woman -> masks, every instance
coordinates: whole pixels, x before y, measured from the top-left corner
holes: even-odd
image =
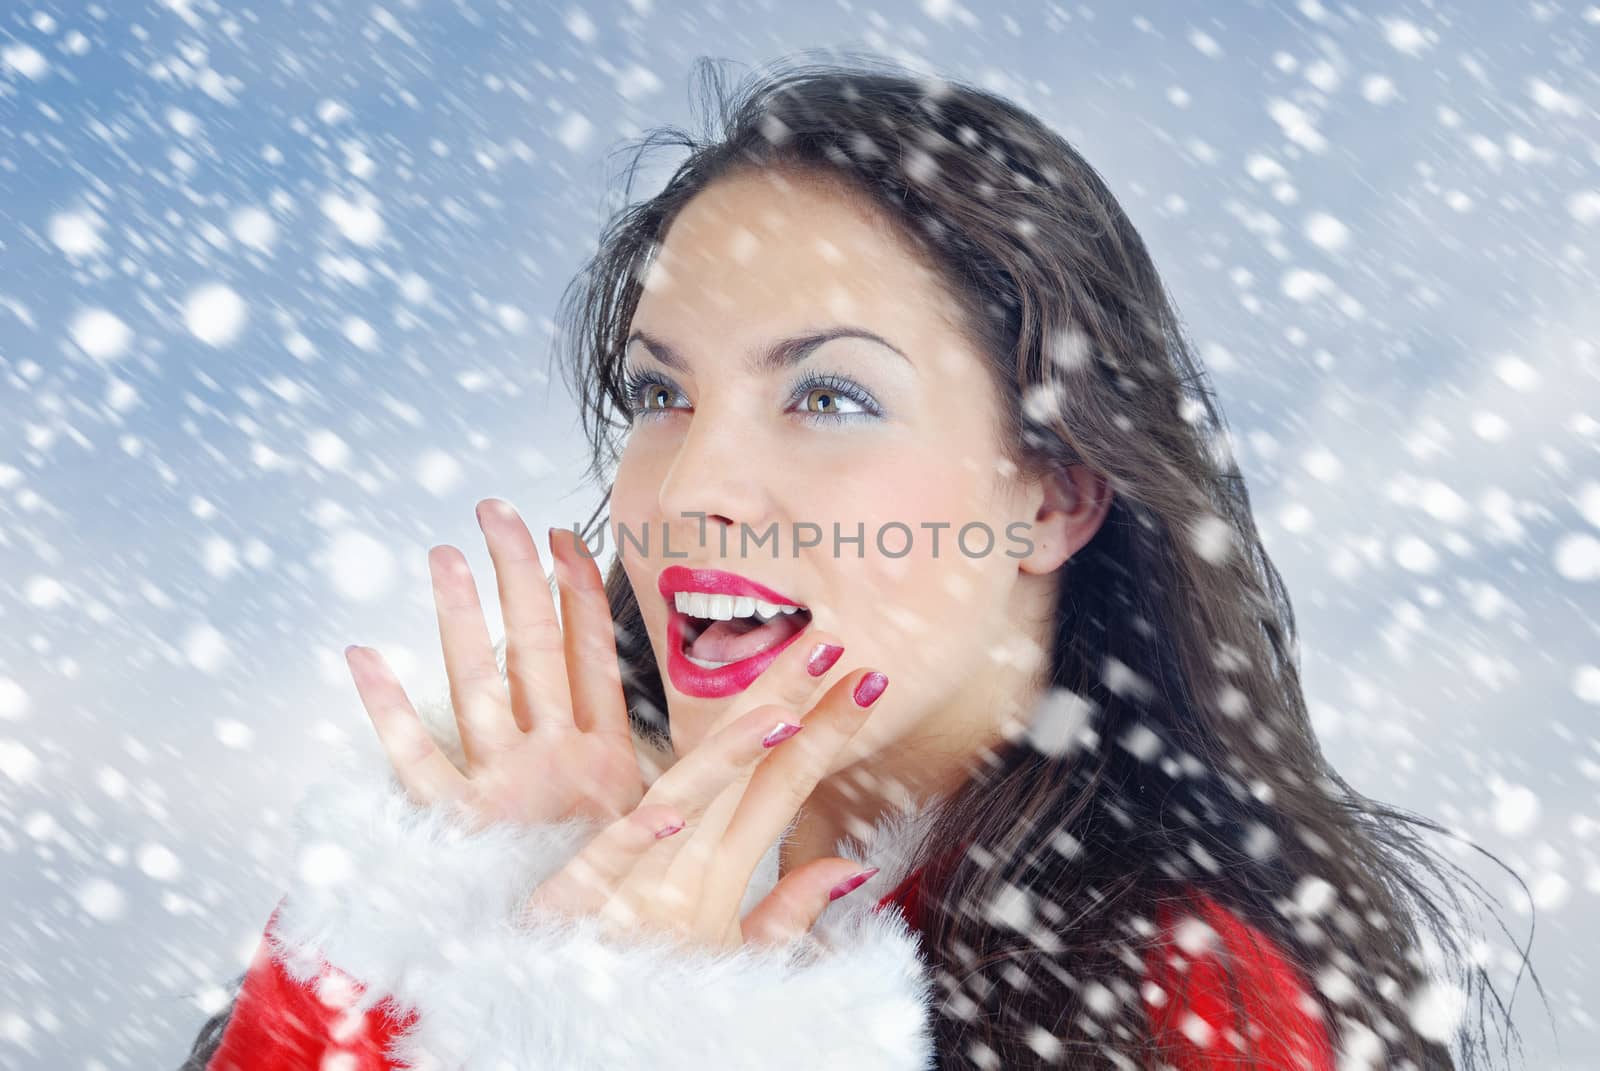
[[[607,577],[571,533],[551,531],[559,616],[532,535],[505,502],[480,503],[508,638],[494,646],[460,551],[429,553],[451,697],[414,709],[376,651],[346,652],[378,742],[302,806],[300,870],[274,915],[233,1007],[206,1026],[189,1068],[400,1067],[1451,1067],[1450,1039],[1472,1064],[1484,1039],[1412,1013],[1452,994],[1421,949],[1457,950],[1423,879],[1438,869],[1408,827],[1423,823],[1362,798],[1328,767],[1312,735],[1295,663],[1292,611],[1260,540],[1214,404],[1141,239],[1093,169],[1064,141],[1015,105],[973,88],[863,67],[801,66],[762,77],[722,107],[723,130],[691,150],[662,192],[618,215],[563,303],[563,332],[617,543]]]

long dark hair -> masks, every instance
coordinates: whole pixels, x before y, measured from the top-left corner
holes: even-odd
[[[941,1067],[1156,1067],[1157,1052],[1142,1016],[1140,967],[1160,905],[1201,889],[1278,941],[1307,976],[1335,1042],[1352,1053],[1375,1044],[1373,1066],[1454,1067],[1449,1047],[1410,1012],[1439,985],[1456,987],[1471,1008],[1452,1037],[1463,1068],[1484,1066],[1492,1021],[1508,1049],[1516,1034],[1505,1005],[1482,970],[1467,964],[1453,918],[1466,872],[1432,852],[1421,837],[1443,827],[1360,795],[1326,761],[1311,729],[1299,674],[1293,608],[1254,525],[1248,491],[1227,449],[1226,423],[1142,240],[1099,175],[1068,142],[1011,101],[953,80],[916,75],[871,57],[848,64],[793,57],[731,87],[718,64],[698,63],[705,136],[666,126],[633,141],[622,201],[591,260],[562,297],[557,342],[591,442],[591,477],[604,485],[629,422],[622,380],[624,346],[646,265],[678,211],[711,182],[752,167],[823,179],[885,216],[943,278],[1006,403],[1007,449],[1022,472],[1082,463],[1107,477],[1115,499],[1097,535],[1064,565],[1042,717],[1072,723],[1043,734],[1068,745],[1042,748],[1033,734],[982,756],[921,841],[924,946],[940,988],[937,1040]],[[667,701],[634,593],[618,561],[606,577],[635,728],[664,741]],[[634,175],[649,152],[671,147],[687,153],[659,193],[631,204]],[[1026,933],[994,922],[988,908],[1000,899],[1032,909]],[[1425,928],[1443,962],[1430,969],[1421,944]],[[604,530],[604,500],[584,533],[593,542]],[[971,845],[954,857],[933,846]]]
[[[1485,1067],[1492,1024],[1508,1050],[1517,1033],[1493,983],[1463,955],[1455,881],[1477,890],[1469,875],[1428,848],[1423,834],[1450,835],[1438,824],[1361,796],[1329,766],[1311,730],[1297,664],[1294,612],[1256,530],[1243,478],[1227,450],[1226,424],[1143,242],[1099,175],[1064,139],[1008,100],[950,79],[918,76],[871,57],[844,64],[800,57],[778,62],[731,89],[717,63],[698,63],[707,134],[658,127],[634,141],[621,200],[593,256],[562,296],[557,344],[591,444],[591,478],[604,487],[629,422],[621,375],[625,340],[650,257],[680,209],[711,182],[745,168],[775,168],[826,180],[897,222],[907,242],[940,271],[1006,403],[1006,446],[1022,472],[1080,463],[1106,476],[1115,499],[1097,535],[1064,565],[1048,675],[1038,714],[1053,724],[976,759],[966,785],[941,804],[916,857],[929,860],[921,895],[924,951],[939,986],[935,1028],[940,1067],[1156,1067],[1160,1056],[1143,1019],[1141,967],[1159,908],[1201,889],[1265,932],[1300,966],[1339,1047],[1372,1052],[1371,1066],[1453,1068],[1451,1049],[1410,1012],[1435,980],[1459,988],[1469,1009],[1451,1037],[1463,1068]],[[606,576],[631,716],[640,734],[666,742],[667,699],[634,593],[619,563]],[[665,147],[687,151],[661,191],[633,204],[634,176],[648,153]],[[227,1012],[208,1022],[186,1068],[204,1067]],[[1027,904],[1032,922],[1022,930],[996,921],[991,904]],[[606,526],[604,499],[584,531],[592,545]],[[935,844],[970,847],[936,856]],[[1441,963],[1422,954],[1428,935]]]

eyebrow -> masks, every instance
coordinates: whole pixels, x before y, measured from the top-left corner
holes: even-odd
[[[873,342],[910,361],[903,351],[879,335],[866,329],[847,325],[842,325],[779,340],[764,351],[756,351],[746,356],[746,363],[752,372],[759,374],[771,373],[801,362],[824,343],[838,338],[853,337]],[[655,358],[669,367],[685,373],[689,371],[687,362],[681,354],[669,344],[636,328],[630,335],[625,346],[637,340],[643,343]]]

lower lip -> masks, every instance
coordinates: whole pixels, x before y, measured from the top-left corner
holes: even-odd
[[[675,609],[669,609],[667,636],[669,677],[677,690],[686,695],[702,698],[718,698],[739,693],[749,687],[776,659],[782,651],[806,633],[810,623],[783,641],[752,656],[717,669],[709,669],[690,662],[683,654],[683,638],[688,622],[688,617]]]

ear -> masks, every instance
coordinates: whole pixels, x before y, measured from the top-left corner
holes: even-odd
[[[1095,535],[1109,510],[1113,493],[1105,477],[1082,464],[1055,467],[1031,483],[1029,500],[1038,503],[1028,534],[1033,544],[1032,551],[1019,560],[1019,568],[1026,573],[1045,574],[1055,571]]]

